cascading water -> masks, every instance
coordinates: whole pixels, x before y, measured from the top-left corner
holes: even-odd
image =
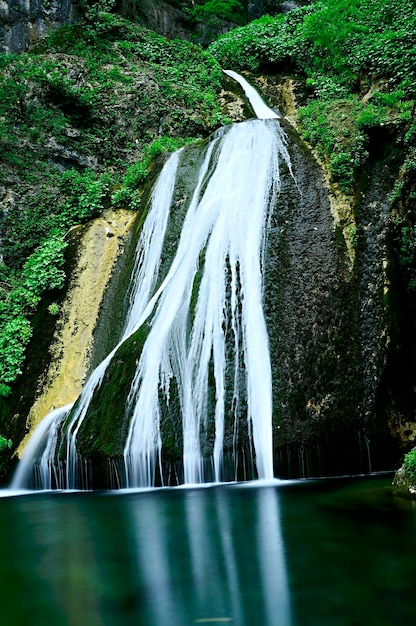
[[[239,74],[231,70],[224,70],[224,73],[240,84],[244,91],[258,119],[276,119],[280,118],[280,115],[267,106],[259,94],[253,86]]]
[[[282,160],[290,170],[290,162],[283,132],[276,120],[264,119],[235,124],[217,133],[208,146],[190,202],[172,263],[164,278],[157,276],[173,198],[177,168],[183,153],[177,151],[166,163],[156,184],[138,245],[130,292],[130,307],[123,337],[116,347],[91,375],[79,399],[61,431],[61,438],[66,438],[66,472],[55,473],[55,486],[62,488],[88,487],[81,478],[83,460],[77,452],[77,437],[93,397],[119,347],[146,322],[149,329],[126,402],[126,416],[131,420],[124,450],[125,486],[153,486],[157,466],[161,464],[162,449],[160,397],[168,404],[172,386],[178,395],[182,418],[183,440],[183,475],[185,484],[205,482],[211,474],[206,472],[207,454],[201,448],[201,433],[207,431],[209,411],[213,413],[214,431],[212,451],[208,455],[216,482],[223,479],[223,457],[225,422],[231,418],[237,424],[237,413],[245,412],[249,439],[252,443],[257,477],[273,479],[272,430],[272,383],[268,338],[262,304],[263,255],[268,221],[280,187],[279,164]],[[49,428],[49,440],[43,436],[43,457],[37,448],[33,458],[42,458],[40,465],[50,468],[56,459],[58,440],[56,424],[64,419],[60,412],[59,417],[47,416],[43,432]],[[274,118],[279,117],[263,103],[259,117]],[[50,488],[51,480],[45,478],[40,487]]]
[[[26,449],[23,457],[19,464],[10,486],[12,490],[17,489],[31,485],[34,464],[36,464],[36,473],[35,486],[42,489],[50,489],[52,484],[52,475],[54,472],[54,466],[50,459],[53,459],[53,452],[55,448],[58,435],[59,428],[74,404],[69,404],[62,407],[52,410],[42,421],[34,432]]]
[[[130,304],[124,332],[121,341],[95,370],[88,380],[69,424],[67,432],[66,484],[68,488],[77,484],[78,478],[83,473],[79,471],[78,465],[80,461],[76,446],[76,440],[80,427],[89,407],[94,392],[101,384],[107,368],[119,346],[138,329],[148,315],[144,312],[149,309],[149,300],[157,278],[161,252],[167,225],[179,156],[179,151],[171,156],[165,165],[158,180],[153,193],[148,217],[143,228],[137,247],[135,264],[133,269],[129,299]],[[56,446],[51,450],[52,458],[55,454]]]
[[[220,142],[214,167],[209,172],[210,150],[207,155],[183,228],[176,255],[170,271],[158,292],[160,296],[128,400],[134,408],[125,450],[128,485],[152,484],[155,460],[160,456],[161,442],[159,427],[158,388],[168,389],[172,376],[177,382],[183,421],[184,471],[185,483],[203,483],[204,477],[199,438],[201,426],[207,413],[209,365],[212,357],[215,385],[215,439],[213,457],[215,481],[221,480],[221,470],[224,428],[226,354],[227,350],[225,328],[230,325],[234,336],[235,354],[233,380],[238,381],[241,367],[246,369],[247,417],[253,438],[258,476],[265,478],[273,478],[272,437],[271,375],[267,333],[262,307],[262,252],[267,218],[279,188],[279,156],[287,157],[282,137],[273,123],[255,121],[242,125],[234,125]],[[202,251],[204,255],[204,266],[191,329],[189,329],[191,304],[194,281]],[[239,404],[238,382],[234,386],[235,407]],[[199,190],[208,175],[209,179],[202,195]],[[227,298],[232,299],[227,316]],[[237,356],[242,351],[242,363]]]

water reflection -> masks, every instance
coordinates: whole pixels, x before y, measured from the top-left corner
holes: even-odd
[[[5,626],[183,626],[197,624],[234,624],[238,626],[350,626],[354,624],[411,624],[416,610],[416,509],[413,503],[393,500],[386,483],[372,481],[303,483],[280,487],[241,488],[236,486],[117,494],[42,494],[0,499],[0,625]]]
[[[227,622],[245,626],[258,620],[265,626],[275,624],[277,615],[282,626],[289,624],[289,601],[278,510],[278,491],[272,488],[245,495],[243,499],[247,508],[241,508],[242,495],[224,487],[208,490],[187,490],[165,499],[150,498],[143,507],[130,507],[134,549],[137,556],[137,575],[150,600],[143,609],[146,624],[182,624]]]
[[[258,554],[261,555],[260,564],[265,611],[267,616],[264,623],[271,624],[276,624],[276,616],[279,616],[279,625],[284,626],[291,625],[288,579],[285,563],[284,547],[281,532],[281,522],[279,512],[279,503],[276,490],[269,488],[258,491]]]

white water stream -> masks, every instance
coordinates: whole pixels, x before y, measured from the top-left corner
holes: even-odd
[[[232,125],[227,131],[216,135],[209,145],[187,213],[171,267],[155,293],[161,254],[169,219],[180,152],[175,153],[166,163],[157,181],[138,245],[130,295],[130,306],[125,331],[119,344],[90,376],[67,426],[66,473],[58,487],[72,488],[80,486],[81,461],[76,448],[76,438],[95,391],[101,384],[108,365],[120,345],[146,321],[150,326],[126,404],[126,410],[131,418],[124,454],[127,487],[152,486],[162,450],[159,396],[163,392],[168,400],[173,379],[179,396],[183,428],[183,460],[185,485],[206,481],[200,435],[208,426],[208,408],[214,394],[214,415],[215,431],[212,458],[215,480],[221,481],[226,415],[231,405],[235,422],[242,404],[246,404],[248,432],[254,448],[258,478],[273,478],[272,439],[272,384],[268,338],[262,304],[264,246],[268,220],[280,187],[279,162],[284,161],[290,170],[290,160],[286,149],[284,134],[277,121],[263,119]],[[39,454],[39,444],[49,429],[49,435],[39,469],[42,487],[51,488],[50,474],[58,440],[56,424],[63,421],[62,412],[45,417],[36,446],[31,443],[24,456],[26,465]],[[260,118],[277,118],[277,114],[254,98],[253,107]],[[13,488],[24,487],[27,473],[19,470],[13,482]],[[245,80],[232,72],[226,72],[244,86]],[[232,385],[232,403],[226,401]]]
[[[224,70],[224,73],[240,84],[244,91],[258,119],[277,119],[281,117],[280,115],[267,106],[255,88],[244,78],[239,74],[231,70]]]
[[[11,490],[23,488],[29,483],[32,476],[33,466],[34,461],[39,461],[39,487],[42,489],[50,489],[52,482],[52,474],[53,468],[48,462],[52,447],[55,447],[58,434],[58,429],[72,408],[73,404],[69,404],[53,410],[46,416],[35,430],[27,446],[23,457],[18,466],[10,486]],[[39,459],[39,450],[44,447],[43,452]]]
[[[262,253],[267,219],[279,188],[279,157],[288,159],[282,136],[274,122],[253,121],[234,125],[220,141],[217,158],[213,168],[209,169],[210,151],[208,151],[182,231],[176,255],[168,275],[159,291],[160,296],[130,394],[133,415],[125,451],[128,485],[133,486],[152,484],[155,460],[160,456],[161,446],[158,393],[160,386],[168,392],[170,379],[175,378],[179,393],[183,424],[184,478],[186,484],[203,482],[205,478],[200,447],[200,432],[206,421],[209,392],[208,379],[210,362],[212,358],[215,386],[215,439],[213,457],[215,480],[220,481],[224,435],[227,353],[225,328],[231,327],[234,338],[234,407],[239,408],[239,382],[243,368],[247,398],[247,418],[253,438],[258,476],[262,478],[273,478],[272,435],[271,373],[267,333],[262,306]],[[201,253],[204,253],[203,271],[191,330],[190,325],[191,299]],[[209,179],[202,195],[200,190],[208,175]]]

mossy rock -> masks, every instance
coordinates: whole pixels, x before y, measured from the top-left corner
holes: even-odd
[[[393,493],[399,496],[412,499],[416,499],[416,448],[415,448],[405,455],[402,466],[396,473],[393,482]]]
[[[393,494],[397,496],[402,497],[409,499],[416,499],[416,477],[412,475],[409,475],[403,465],[396,473],[393,480],[392,487]]]
[[[107,369],[101,385],[96,391],[90,405],[88,412],[81,425],[77,438],[77,447],[80,454],[87,459],[97,459],[119,457],[123,452],[128,429],[128,418],[126,408],[126,399],[130,390],[136,367],[136,363],[140,356],[148,331],[147,325],[143,325],[140,329],[129,338],[119,347]]]

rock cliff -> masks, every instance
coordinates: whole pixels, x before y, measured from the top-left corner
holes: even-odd
[[[69,0],[11,0],[7,1],[1,0],[0,5],[0,52],[23,52],[32,44],[43,38],[48,31],[61,25],[74,23],[77,19],[77,12],[73,2]]]

